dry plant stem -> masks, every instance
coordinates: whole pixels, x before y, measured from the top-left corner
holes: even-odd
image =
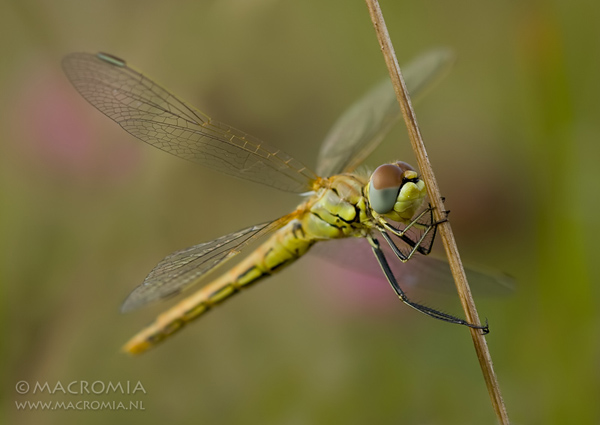
[[[426,184],[431,203],[435,208],[434,213],[438,221],[444,218],[442,214],[444,207],[436,180],[425,148],[411,103],[379,5],[377,0],[366,0],[369,11],[393,84],[409,134],[412,146],[417,158],[419,168]],[[481,324],[476,309],[449,222],[445,222],[439,225],[438,230],[445,248],[459,295],[467,319],[470,323]],[[500,391],[499,385],[494,371],[490,353],[485,339],[480,330],[469,328],[479,361],[495,412],[501,424],[509,424],[507,412]]]

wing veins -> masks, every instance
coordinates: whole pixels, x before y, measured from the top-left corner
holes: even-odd
[[[155,266],[145,279],[143,283],[137,286],[126,299],[121,309],[124,312],[133,310],[151,302],[171,296],[178,293],[201,280],[229,259],[241,252],[246,246],[256,239],[266,235],[284,225],[292,218],[290,214],[277,220],[249,227],[215,239],[211,241],[180,250],[168,255]]]
[[[266,144],[232,127],[214,120],[189,105],[144,75],[126,66],[115,65],[90,54],[73,54],[66,57],[63,63],[67,75],[78,91],[93,105],[120,125],[131,134],[145,142],[172,154],[234,176],[265,184],[279,189],[300,193],[310,190],[317,176],[305,166],[285,153]]]

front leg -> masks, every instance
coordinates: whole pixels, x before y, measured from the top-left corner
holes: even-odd
[[[405,261],[412,256],[414,252],[418,252],[424,255],[428,255],[431,251],[437,232],[437,226],[447,220],[447,218],[434,223],[433,210],[435,208],[430,205],[421,212],[414,219],[402,229],[394,227],[382,218],[379,218],[377,228],[382,234],[387,231],[398,237],[406,243],[412,249],[408,253],[404,254],[405,259],[400,258]],[[389,235],[384,236],[388,242]],[[411,230],[414,235],[410,235]]]

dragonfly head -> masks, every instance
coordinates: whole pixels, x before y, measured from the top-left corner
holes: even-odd
[[[419,178],[417,173],[413,167],[403,161],[399,161],[394,163],[381,165],[371,175],[367,189],[366,195],[369,201],[371,207],[374,212],[395,221],[404,222],[410,221],[421,205],[426,195],[426,190],[424,182]]]

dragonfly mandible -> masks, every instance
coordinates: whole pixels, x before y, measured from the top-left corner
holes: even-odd
[[[249,227],[221,237],[171,254],[162,260],[124,302],[121,311],[129,311],[151,302],[167,298],[201,281],[206,274],[236,255],[252,241],[268,236],[262,244],[237,265],[166,311],[125,345],[124,350],[133,354],[144,352],[233,295],[280,270],[302,256],[317,242],[345,238],[363,238],[367,240],[385,276],[402,302],[422,313],[441,320],[487,331],[487,327],[469,323],[462,319],[414,302],[408,297],[398,282],[379,241],[379,236],[391,247],[396,261],[406,262],[414,256],[429,254],[435,237],[437,224],[426,201],[426,188],[415,169],[405,162],[398,161],[382,165],[370,173],[356,172],[357,166],[373,151],[401,115],[391,83],[387,79],[373,88],[340,117],[327,136],[320,151],[316,173],[284,152],[232,127],[214,120],[186,103],[144,75],[127,65],[124,60],[108,54],[73,53],[65,57],[62,64],[68,79],[85,99],[135,137],[168,153],[230,175],[264,184],[281,190],[309,194],[294,211],[276,220]],[[427,85],[440,76],[452,61],[452,54],[446,50],[434,50],[419,57],[403,69],[407,87],[413,96],[419,94]]]

